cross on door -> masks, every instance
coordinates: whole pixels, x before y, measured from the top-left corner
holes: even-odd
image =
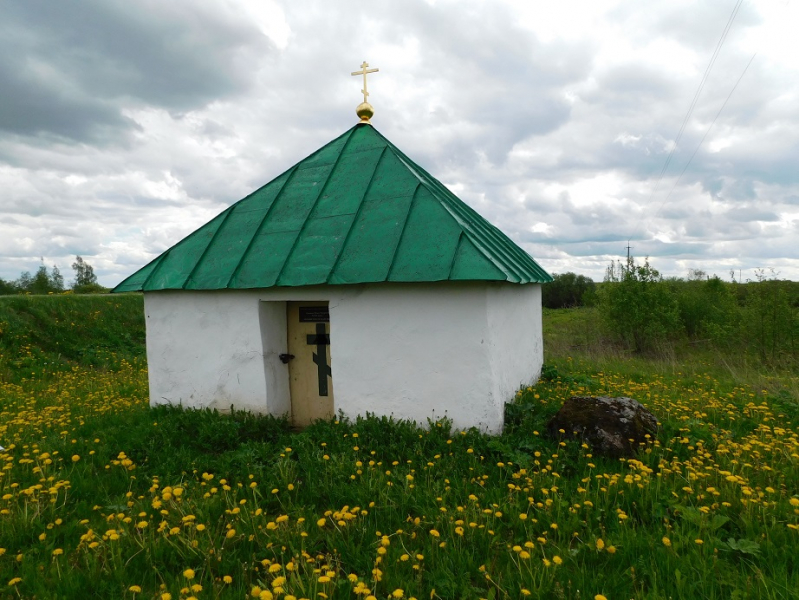
[[[324,323],[316,323],[316,334],[307,335],[307,345],[316,345],[316,352],[313,353],[313,361],[318,367],[318,374],[319,396],[328,396],[328,377],[332,377],[332,371],[330,365],[327,364],[327,352],[325,346],[330,345],[330,339]]]

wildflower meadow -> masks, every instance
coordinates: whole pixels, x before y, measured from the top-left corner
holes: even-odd
[[[521,390],[507,409],[503,436],[453,430],[447,420],[420,425],[375,417],[319,422],[299,433],[285,420],[236,412],[229,414],[149,406],[140,296],[17,298],[0,304],[0,598],[112,598],[180,600],[211,598],[309,599],[564,598],[603,600],[635,598],[799,598],[799,400],[790,374],[767,385],[754,385],[719,370],[713,362],[605,361],[550,352],[540,381]],[[660,430],[633,459],[606,459],[576,438],[547,439],[544,425],[568,396],[589,395],[631,396],[644,404],[660,420]]]

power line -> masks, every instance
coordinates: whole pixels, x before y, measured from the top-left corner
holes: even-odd
[[[744,0],[738,0],[730,16],[707,67],[681,125],[672,147],[661,171],[656,185],[652,195],[656,192],[661,180],[666,172],[683,134],[686,126],[695,108],[702,91],[719,54],[741,5]]]
[[[712,122],[705,132],[702,138],[689,159],[680,173],[678,177],[665,199],[663,200],[652,218],[657,217],[661,210],[676,188],[685,172],[700,148],[733,94],[757,54],[756,52],[752,56],[722,105],[716,114]]]
[[[680,127],[671,149],[665,161],[655,185],[647,201],[647,205],[651,202],[658,190],[661,182],[670,164],[678,146],[688,122],[698,102],[700,96],[723,46],[734,21],[742,4],[743,0],[737,0],[712,55]],[[637,229],[643,218],[639,218],[634,229]]]

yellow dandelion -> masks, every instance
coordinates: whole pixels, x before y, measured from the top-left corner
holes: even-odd
[[[601,594],[598,594],[594,596],[594,600],[608,600],[607,597]]]
[[[195,576],[195,571],[191,569],[188,569],[184,570],[183,575],[186,579],[193,579]]]
[[[663,545],[667,547],[671,547],[671,542],[669,538],[665,536],[662,539],[662,541]]]
[[[132,585],[127,589],[131,592],[135,594],[137,593],[141,593],[142,589],[140,586],[136,585]]]
[[[432,537],[438,538],[440,537],[440,533],[435,529],[431,529],[429,532]]]
[[[391,595],[394,598],[403,598],[404,594],[404,590],[398,588],[393,591]]]
[[[598,551],[602,551],[605,547],[605,545],[604,541],[600,538],[599,537],[596,541],[596,548]]]

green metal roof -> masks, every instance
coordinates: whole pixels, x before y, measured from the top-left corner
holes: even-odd
[[[548,282],[552,279],[528,254],[407,157],[369,124],[358,124],[258,190],[234,204],[115,287],[114,292],[177,289],[208,290],[380,282],[426,282],[448,280],[491,280],[517,283]]]

